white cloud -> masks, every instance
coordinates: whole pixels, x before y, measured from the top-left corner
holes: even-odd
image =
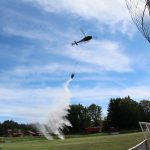
[[[53,61],[53,62],[41,65],[37,64],[33,64],[32,66],[17,66],[7,71],[4,71],[0,76],[4,75],[3,79],[8,79],[5,77],[9,76],[18,77],[23,77],[30,76],[31,80],[35,80],[31,77],[36,76],[41,77],[43,78],[48,75],[50,76],[49,81],[53,77],[58,80],[59,79],[55,76],[58,75],[64,76],[67,73],[73,73],[71,72],[80,73],[96,73],[100,74],[102,73],[106,73],[110,71],[119,72],[129,72],[133,71],[131,59],[126,55],[122,47],[119,43],[111,41],[91,41],[91,43],[85,44],[79,47],[63,46],[66,47],[61,50],[52,52],[50,49],[49,53],[53,52],[52,53],[58,57],[58,56],[63,58],[62,59],[66,61],[62,62],[64,61]],[[24,79],[27,80],[29,79]]]
[[[36,29],[32,30],[34,29],[30,30],[32,29],[22,29],[18,28],[18,30],[15,26],[11,27],[13,26],[10,27],[8,26],[3,28],[4,32],[14,36],[20,36],[22,37],[31,39],[44,40],[51,42],[54,41],[54,40],[50,38],[49,34],[45,32],[42,32],[42,30]]]
[[[122,97],[129,96],[127,95],[131,96],[132,99],[136,100],[149,99],[150,97],[149,90],[150,92],[150,86],[140,86],[122,87],[116,87],[118,88],[112,87],[107,87],[98,86],[91,88],[87,88],[75,87],[72,91],[72,97],[76,99],[94,101],[101,103],[102,101],[102,103],[107,100],[111,98]]]
[[[73,47],[69,47],[64,50],[60,52],[63,55],[70,57],[77,60],[77,62],[79,61],[91,64],[91,65],[95,65],[98,68],[102,69],[106,71],[127,72],[133,71],[133,69],[131,67],[131,63],[132,63],[130,59],[125,53],[122,49],[123,49],[119,43],[110,41],[94,41],[90,43],[88,43],[88,46]],[[94,69],[98,72],[101,70]]]
[[[43,64],[33,64],[29,66],[23,65],[19,65],[15,66],[11,69],[1,72],[1,84],[5,82],[6,83],[11,85],[14,81],[16,85],[17,84],[21,84],[20,86],[24,86],[20,83],[38,82],[38,83],[50,81],[59,81],[63,80],[68,76],[72,73],[82,74],[85,73],[93,74],[89,79],[93,80],[97,80],[97,73],[98,74],[100,78],[98,78],[98,80],[104,77],[105,78],[106,77],[106,73],[108,73],[112,71],[121,73],[124,72],[131,72],[133,71],[131,59],[127,56],[122,47],[119,43],[111,41],[90,41],[92,42],[85,44],[79,46],[81,47],[64,46],[64,48],[58,51],[53,50],[53,53],[50,49],[49,53],[51,53],[55,56],[56,54],[56,57],[61,57],[62,61],[56,60],[52,62],[48,62]],[[93,78],[94,73],[96,73],[96,77]],[[80,81],[85,79],[82,78],[78,79],[80,80]],[[29,61],[28,57],[25,61]],[[111,77],[107,75],[107,77],[109,77],[110,78]]]
[[[132,23],[126,6],[125,1],[117,0],[113,1],[107,0],[99,1],[101,0],[78,0],[74,1],[66,0],[57,0],[53,1],[49,0],[27,0],[33,2],[34,4],[39,6],[46,11],[60,13],[65,11],[82,17],[85,19],[89,20],[90,19],[96,19],[99,23],[103,23],[109,25],[111,30],[114,31],[120,31],[124,34],[128,34],[130,37],[135,31],[134,27],[135,28]]]
[[[119,43],[112,41],[96,41],[94,40],[89,43],[82,45],[80,45],[80,47],[65,46],[60,50],[59,51],[51,50],[47,53],[52,53],[52,54],[57,56],[55,57],[61,56],[63,60],[65,59],[67,60],[68,58],[68,62],[58,61],[53,61],[53,62],[41,65],[34,64],[31,66],[18,66],[13,69],[10,70],[3,73],[8,75],[10,74],[14,76],[23,76],[37,74],[39,75],[44,73],[54,75],[61,73],[67,73],[65,72],[72,73],[70,72],[87,73],[99,73],[107,71],[124,72],[129,72],[133,71],[132,67],[132,62],[123,49],[123,48]]]
[[[39,104],[35,102],[42,101],[41,102],[45,100],[49,100],[49,97],[53,99],[55,94],[60,92],[62,90],[59,88],[55,88],[45,87],[47,88],[39,89],[41,88],[35,89],[18,89],[12,88],[14,89],[8,88],[0,88],[0,95],[1,95],[0,99],[1,103],[3,101],[10,101],[12,102],[13,100],[22,102],[26,102],[26,101],[30,102],[34,102],[36,103],[34,104]]]
[[[69,62],[71,63],[70,64],[68,63],[63,63],[55,62],[57,63],[53,62],[55,63],[50,63],[46,65],[41,65],[43,66],[39,65],[30,67],[16,67],[15,69],[11,70],[11,73],[15,75],[21,75],[25,76],[23,75],[36,74],[41,74],[46,73],[53,74],[53,75],[62,73],[69,72],[67,73],[74,72],[75,70],[76,65],[77,64]],[[89,72],[87,73],[97,72],[91,67],[83,66],[79,66],[78,69],[80,69],[76,72],[82,73],[86,73]]]
[[[67,101],[63,103],[64,99],[62,98],[65,93],[63,87],[47,87],[45,88],[31,89],[27,88],[29,89],[7,88],[0,88],[0,93],[1,97],[0,98],[0,102],[2,107],[0,111],[1,115],[4,116],[10,116],[16,118],[21,118],[21,116],[23,120],[26,119],[26,121],[44,121],[49,114],[50,111],[60,108],[62,106],[61,103],[68,105],[69,105],[68,100],[65,100]]]
[[[52,109],[56,110],[61,103],[61,96],[64,92],[62,88],[50,87],[46,87],[48,88],[38,89],[16,89],[0,88],[0,95],[1,95],[0,99],[2,108],[1,108],[0,112],[1,116],[11,116],[12,120],[14,116],[14,118],[18,118],[21,120],[25,120],[29,122],[34,121],[40,121],[47,116]],[[123,97],[130,95],[132,99],[136,100],[149,99],[150,97],[149,93],[150,89],[150,86],[144,86],[128,87],[124,88],[120,87],[114,88],[116,87],[109,87],[97,86],[88,88],[78,87],[79,86],[71,88],[72,101],[73,100],[77,101],[80,103],[86,104],[95,103],[105,108],[105,110],[107,106],[110,98]]]

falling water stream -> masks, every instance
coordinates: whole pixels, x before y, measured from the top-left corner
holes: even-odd
[[[53,139],[52,135],[57,135],[60,139],[64,139],[64,134],[63,136],[62,130],[63,130],[65,126],[71,126],[70,122],[67,119],[68,111],[70,103],[71,94],[69,90],[69,85],[72,80],[73,79],[70,79],[64,84],[62,92],[58,94],[59,103],[55,107],[50,110],[47,118],[45,122],[41,124],[42,123],[37,124],[37,128],[40,132],[42,134],[49,140]]]

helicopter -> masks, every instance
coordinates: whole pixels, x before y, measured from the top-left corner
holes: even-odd
[[[85,38],[83,38],[79,41],[75,41],[72,43],[72,47],[74,45],[78,45],[78,43],[86,42],[91,40],[93,37],[90,35],[86,35],[82,29],[81,30],[82,34],[83,32],[84,37]]]

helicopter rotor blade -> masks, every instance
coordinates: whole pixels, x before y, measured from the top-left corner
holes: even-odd
[[[86,35],[83,29],[81,27],[80,29],[81,31],[84,36],[86,36]]]

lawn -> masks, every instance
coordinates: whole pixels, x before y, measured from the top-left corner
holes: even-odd
[[[110,135],[97,135],[81,136],[82,137],[78,136],[72,138],[68,138],[64,140],[60,140],[56,139],[51,141],[46,140],[45,138],[39,137],[21,137],[7,138],[1,139],[0,148],[0,150],[126,150],[131,147],[135,145],[143,140],[143,136],[142,133],[130,133],[130,134]],[[1,143],[4,141],[6,143]]]

